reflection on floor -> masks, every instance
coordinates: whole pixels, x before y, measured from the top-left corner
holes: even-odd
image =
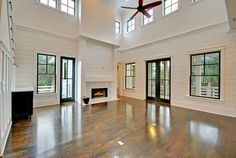
[[[34,114],[31,120],[19,121],[13,124],[12,130],[10,134],[4,156],[12,158],[33,157],[41,158],[52,157],[86,157],[134,158],[139,157],[149,158],[154,157],[173,158],[171,157],[182,158],[188,157],[197,158],[202,158],[206,157],[211,158],[236,158],[236,119],[174,107],[164,106],[154,102],[144,101],[128,98],[122,98],[118,101],[91,105],[81,107],[81,105],[74,103],[68,103],[64,105],[35,109]]]

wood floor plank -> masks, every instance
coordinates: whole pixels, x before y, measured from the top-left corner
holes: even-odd
[[[97,104],[86,106],[82,106],[76,103],[67,103],[63,105],[34,109],[34,114],[30,120],[24,120],[15,122],[12,127],[4,155],[4,157],[11,158],[26,158],[30,157],[41,158],[54,157],[58,158],[63,157],[74,158],[138,158],[150,158],[154,157],[167,158],[236,158],[236,118],[222,116],[180,108],[174,107],[169,107],[168,105],[154,102],[144,101],[128,98],[120,98],[120,100],[106,103]],[[120,146],[119,141],[125,143]]]

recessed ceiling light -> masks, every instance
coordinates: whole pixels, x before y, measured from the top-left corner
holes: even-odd
[[[118,141],[117,143],[122,146],[125,144],[121,141]]]

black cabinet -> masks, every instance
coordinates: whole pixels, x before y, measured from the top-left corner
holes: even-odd
[[[16,92],[12,92],[12,120],[15,121],[13,120],[25,119],[30,118],[33,113],[33,91],[21,91],[23,92],[18,91]]]

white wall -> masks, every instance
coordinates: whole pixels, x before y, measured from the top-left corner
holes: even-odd
[[[8,17],[7,6],[8,2],[5,0],[2,1],[2,2],[0,18],[0,41],[4,42],[4,43],[8,50],[10,50],[10,45],[9,32]]]
[[[236,1],[234,0],[225,0],[227,8],[228,17],[229,23],[231,29],[236,29],[236,11],[235,7],[236,5]]]
[[[236,117],[236,107],[235,103],[236,99],[236,71],[234,67],[236,59],[236,32],[228,32],[228,27],[227,23],[220,23],[220,24],[204,28],[188,33],[180,35],[175,37],[150,44],[129,50],[123,53],[123,63],[132,62],[136,62],[136,86],[135,90],[124,90],[122,95],[144,100],[146,97],[146,68],[145,61],[153,59],[159,59],[167,57],[171,57],[171,77],[172,75],[171,82],[172,87],[171,90],[171,105],[194,109],[214,113]],[[189,86],[190,54],[213,51],[222,50],[222,59],[221,90],[221,100],[215,100],[191,97],[189,95]]]
[[[27,27],[17,26],[16,29],[16,56],[15,54],[16,62],[16,88],[25,87],[34,87],[36,93],[37,72],[36,61],[36,54],[40,52],[57,55],[57,93],[52,95],[34,94],[34,107],[52,105],[59,104],[59,94],[60,90],[59,87],[60,69],[59,64],[60,56],[77,57],[77,41],[73,39],[60,36],[41,31],[28,28]]]
[[[11,117],[11,87],[12,75],[13,62],[14,62],[13,58],[13,54],[11,53],[10,40],[9,32],[8,15],[7,7],[8,3],[7,0],[2,0],[4,1],[0,1],[0,53],[0,156],[2,156],[4,151],[4,150],[10,130],[12,122]]]
[[[81,38],[80,41],[80,56],[79,58],[82,62],[82,89],[81,91],[83,96],[91,97],[91,88],[99,88],[97,87],[104,88],[109,88],[109,97],[96,100],[94,101],[99,102],[110,101],[116,99],[116,66],[117,62],[115,53],[116,53],[115,48],[113,45],[95,40],[86,38]]]
[[[47,32],[67,37],[76,39],[78,35],[78,22],[77,17],[69,15],[55,9],[42,5],[36,0],[17,0],[19,1],[14,1],[14,6],[15,12],[14,10],[15,21],[17,25],[25,26],[31,28],[38,29]]]
[[[108,43],[115,44],[115,15],[116,17],[115,12],[116,12],[115,7],[115,1],[113,0],[95,0],[97,1],[91,0],[81,0],[81,8],[82,6],[81,15],[81,23],[80,34],[83,36]]]
[[[128,33],[124,33],[123,42],[121,46],[121,50],[126,50],[130,48],[134,48],[138,46],[159,40],[187,32],[207,26],[227,21],[227,14],[224,0],[201,0],[193,5],[191,0],[179,0],[179,10],[166,16],[162,16],[163,13],[162,8],[164,5],[158,7],[154,9],[154,22],[151,23],[145,26],[142,26],[142,17],[140,13],[135,17],[136,21],[136,30]],[[129,12],[125,12],[123,24],[123,29],[127,32],[127,21],[134,12],[133,10]]]

